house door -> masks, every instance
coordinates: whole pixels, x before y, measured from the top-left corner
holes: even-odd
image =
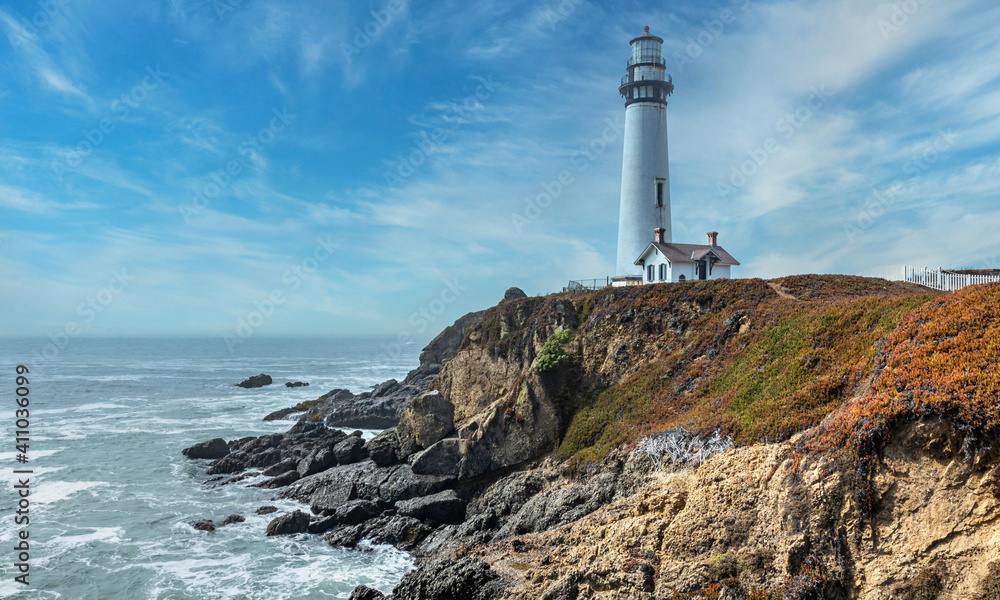
[[[706,280],[707,276],[706,271],[706,261],[698,261],[697,265],[698,277],[699,280]]]

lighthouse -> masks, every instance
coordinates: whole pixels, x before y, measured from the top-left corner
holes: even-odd
[[[630,40],[631,56],[627,63],[627,74],[622,78],[619,92],[625,100],[624,143],[616,272],[616,281],[637,278],[641,281],[643,269],[635,264],[636,259],[650,242],[651,231],[663,230],[662,242],[670,243],[672,239],[667,136],[667,99],[674,89],[671,76],[666,73],[666,65],[661,53],[663,39],[651,34],[647,25],[642,35]]]

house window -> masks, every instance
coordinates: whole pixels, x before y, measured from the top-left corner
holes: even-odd
[[[659,277],[661,281],[665,281],[667,278],[667,265],[665,264],[660,264],[659,267]]]
[[[686,277],[684,274],[680,274],[677,280],[681,282],[686,281]]]
[[[656,181],[656,207],[663,207],[664,184],[662,181]]]
[[[655,281],[655,265],[649,265],[647,270],[648,274],[647,278],[649,282]]]

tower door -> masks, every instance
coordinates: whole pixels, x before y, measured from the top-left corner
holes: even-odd
[[[706,261],[702,260],[697,262],[698,280],[706,280],[707,274]]]

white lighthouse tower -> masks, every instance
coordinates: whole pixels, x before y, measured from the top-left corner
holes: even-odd
[[[667,137],[667,100],[674,88],[671,77],[665,72],[665,60],[661,57],[662,38],[652,35],[647,25],[642,35],[631,40],[631,57],[627,63],[627,75],[623,77],[619,92],[625,99],[625,117],[623,161],[616,273],[616,280],[624,283],[625,278],[642,277],[642,267],[635,264],[636,259],[649,243],[651,234],[655,229],[663,228],[664,242],[672,242]]]

